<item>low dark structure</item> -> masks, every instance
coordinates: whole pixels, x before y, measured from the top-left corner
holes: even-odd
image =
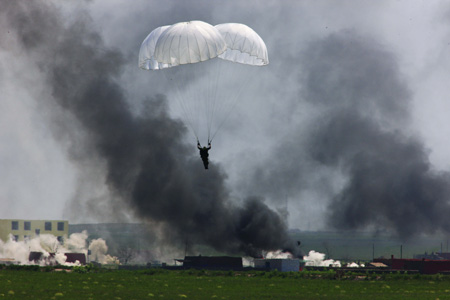
[[[31,262],[38,264],[43,258],[43,253],[41,252],[30,251],[28,261]]]
[[[242,257],[217,256],[187,256],[182,260],[176,260],[183,263],[183,268],[188,269],[192,268],[197,269],[223,270],[242,270],[243,268]]]
[[[82,265],[86,265],[86,255],[83,253],[64,253],[67,259],[66,258],[66,263],[76,263],[77,261]]]
[[[57,262],[55,258],[55,253],[49,253],[49,256],[45,257],[44,256],[42,252],[31,251],[29,255],[29,261],[38,264],[44,263],[46,265],[57,265]],[[81,265],[85,265],[86,263],[86,257],[84,253],[63,253],[66,257],[66,263],[75,263],[78,261]]]

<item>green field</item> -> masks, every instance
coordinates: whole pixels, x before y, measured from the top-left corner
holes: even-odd
[[[108,270],[89,270],[81,266],[70,271],[56,271],[46,268],[37,268],[33,270],[16,270],[6,269],[0,270],[0,299],[406,299],[450,299],[450,277],[439,275],[432,276],[395,274],[385,275],[337,274],[333,271],[323,272],[301,272],[291,273],[244,271],[240,272],[225,271],[177,270],[148,269],[140,271]]]

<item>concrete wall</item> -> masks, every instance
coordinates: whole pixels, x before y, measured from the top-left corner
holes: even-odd
[[[51,234],[61,239],[68,236],[68,221],[60,220],[32,220],[10,219],[0,219],[0,239],[5,242],[8,240],[10,234],[12,234],[18,241],[22,241],[26,238],[33,238],[41,234]]]

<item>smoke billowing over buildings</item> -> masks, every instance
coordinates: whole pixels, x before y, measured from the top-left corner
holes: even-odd
[[[288,136],[277,152],[287,153],[268,163],[270,167],[256,172],[257,184],[263,180],[273,190],[286,184],[290,194],[292,187],[298,193],[307,187],[296,185],[299,177],[307,182],[322,172],[328,173],[314,182],[316,189],[332,189],[329,196],[331,200],[327,205],[326,214],[330,227],[347,230],[370,228],[378,230],[389,230],[406,238],[418,233],[434,233],[438,231],[447,231],[448,226],[450,173],[438,170],[430,163],[429,151],[416,133],[411,133],[411,92],[403,77],[393,54],[385,50],[375,41],[351,31],[331,35],[310,44],[303,54],[303,69],[298,81],[302,87],[301,98],[311,104],[314,117],[309,123],[307,132],[299,130],[301,135]],[[328,182],[336,179],[330,177],[340,177],[341,181],[332,188]],[[276,181],[264,171],[277,170]],[[306,162],[287,165],[291,161]],[[283,151],[287,147],[295,151]]]
[[[51,113],[69,113],[68,119],[74,123],[55,129],[58,135],[69,135],[75,149],[69,147],[70,158],[80,166],[84,164],[100,168],[105,172],[104,179],[110,195],[117,201],[124,201],[139,218],[161,224],[163,233],[169,243],[204,244],[225,252],[257,255],[263,249],[275,249],[290,246],[285,224],[277,214],[256,197],[246,199],[240,206],[231,202],[228,189],[225,185],[226,176],[219,164],[206,173],[181,138],[187,133],[183,124],[168,115],[167,100],[164,95],[149,93],[139,114],[133,114],[119,78],[125,64],[125,57],[118,51],[106,49],[102,39],[92,27],[88,15],[81,14],[68,22],[64,21],[62,13],[54,5],[41,2],[26,4],[19,1],[14,4],[4,4],[3,10],[8,17],[8,27],[17,37],[17,46],[24,54],[33,58],[31,62],[37,68],[51,94],[50,99],[36,99],[45,103]],[[114,201],[107,203],[112,213],[120,215],[123,205],[114,206]],[[79,212],[86,212],[74,199],[71,207]],[[89,177],[90,167],[80,173]]]
[[[4,1],[0,2],[0,59],[0,87],[3,92],[0,160],[2,165],[0,196],[5,214],[29,219],[33,213],[52,214],[44,218],[58,218],[62,211],[71,222],[145,221],[159,234],[160,244],[178,247],[207,245],[224,252],[256,255],[262,250],[293,249],[287,234],[287,226],[316,229],[327,228],[351,230],[367,229],[391,231],[404,237],[447,230],[450,161],[444,136],[448,136],[445,97],[448,93],[441,78],[447,78],[450,60],[447,54],[448,21],[435,7],[426,9],[403,2],[387,5],[353,1],[337,4],[332,1],[271,3],[261,7],[252,2],[233,2],[222,7],[203,1],[137,1],[132,7],[125,2],[93,1],[70,3],[51,1]],[[150,31],[159,26],[196,19],[211,23],[238,22],[247,24],[259,33],[269,47],[270,65],[260,69],[258,78],[213,145],[210,169],[205,173],[188,130],[175,113],[170,82],[137,69],[137,53],[141,42]],[[201,78],[189,78],[193,84],[201,84]]]

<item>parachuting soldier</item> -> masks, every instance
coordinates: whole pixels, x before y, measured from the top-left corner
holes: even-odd
[[[203,162],[205,169],[208,169],[208,165],[209,163],[208,159],[209,155],[208,151],[211,149],[211,143],[212,142],[208,141],[208,147],[202,147],[197,139],[197,148],[199,149],[201,158]]]
[[[149,33],[141,44],[138,63],[140,68],[146,70],[161,70],[174,67],[180,69],[174,81],[178,89],[179,99],[185,118],[185,124],[190,126],[193,133],[197,136],[193,123],[198,116],[198,108],[206,104],[208,132],[208,137],[210,136],[215,114],[221,109],[230,108],[228,115],[239,97],[237,93],[232,97],[225,98],[236,99],[235,103],[229,102],[224,105],[217,105],[219,100],[211,95],[211,91],[216,95],[217,85],[224,80],[211,76],[204,76],[211,81],[203,84],[209,87],[206,93],[192,97],[184,97],[178,82],[183,82],[187,76],[194,76],[201,75],[194,72],[191,68],[183,67],[183,65],[200,63],[206,60],[224,60],[236,63],[254,66],[263,66],[269,63],[266,45],[261,37],[252,29],[245,24],[233,23],[225,23],[214,26],[202,21],[195,20],[157,27]],[[211,148],[211,141],[208,139],[208,147],[201,147],[198,142],[198,147],[205,169],[208,169],[208,152]],[[222,125],[221,123],[212,137],[213,138]],[[246,82],[242,81],[241,87]],[[186,46],[189,41],[189,47]],[[233,89],[238,91],[241,89]]]

